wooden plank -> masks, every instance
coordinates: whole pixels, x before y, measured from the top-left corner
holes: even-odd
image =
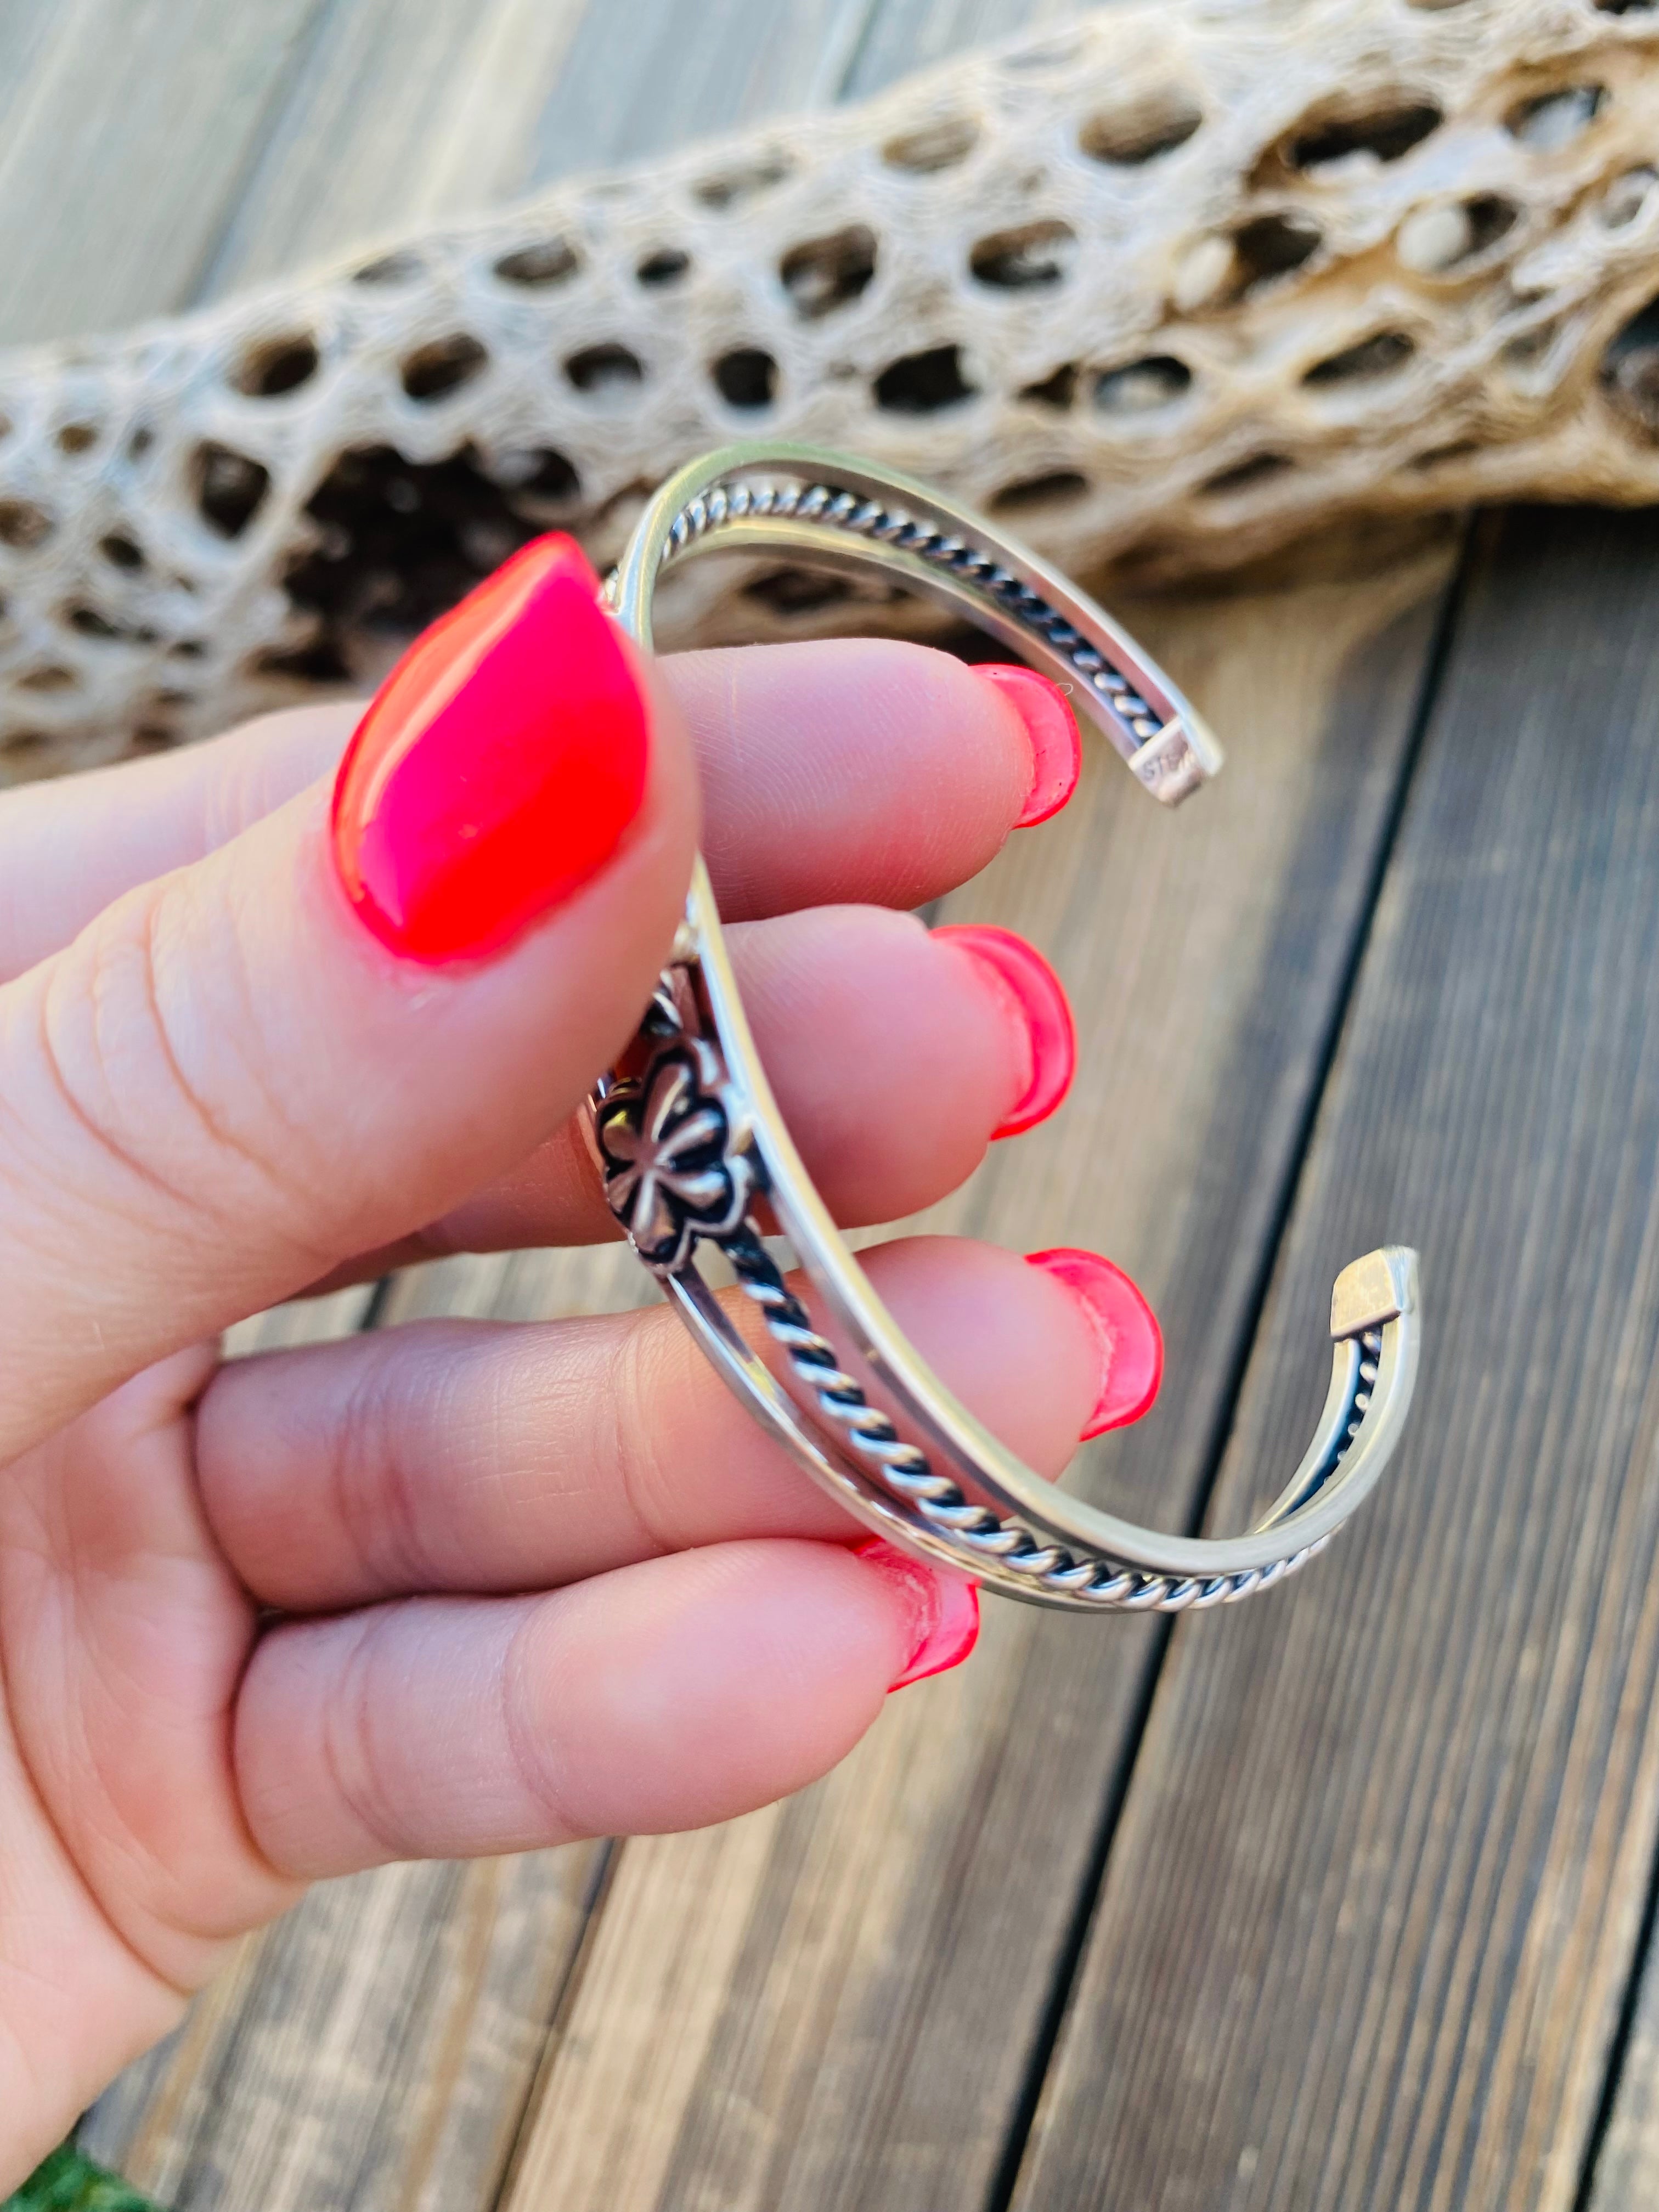
[[[1017,2204],[1024,2212],[1115,2206],[1566,2208],[1571,2204],[1648,1887],[1659,1806],[1659,1042],[1652,987],[1659,955],[1659,662],[1651,620],[1659,524],[1559,513],[1517,516],[1494,534],[1471,597],[1389,877],[1228,1454],[1218,1515],[1233,1526],[1302,1444],[1317,1387],[1323,1299],[1336,1266],[1388,1237],[1423,1247],[1427,1339],[1419,1401],[1399,1471],[1319,1566],[1278,1600],[1181,1625],[1139,1762]]]
[[[1092,0],[879,0],[847,76],[844,92],[848,98],[866,98],[914,70],[930,66],[973,46],[1008,40],[1051,27],[1057,29],[1087,9]]]
[[[768,0],[704,0],[692,41],[677,0],[632,0],[626,9],[582,0],[354,0],[332,10],[264,146],[244,199],[216,256],[205,289],[216,295],[346,250],[380,234],[398,235],[498,204],[571,171],[634,159],[766,115],[810,107],[834,96],[872,0],[802,0],[782,10]]]
[[[980,2204],[996,2175],[1116,1766],[1131,1739],[1161,1632],[1144,1620],[1093,1625],[994,1605],[972,1666],[895,1700],[867,1742],[826,1784],[714,1836],[624,1844],[579,1990],[539,2089],[504,2212],[843,2207]],[[1154,1296],[1170,1345],[1165,1403],[1145,1428],[1085,1455],[1083,1486],[1170,1526],[1195,1510],[1323,1055],[1395,797],[1445,549],[1372,579],[1133,611],[1131,617],[1229,734],[1230,774],[1181,817],[1154,818],[1116,762],[1095,750],[1077,799],[1038,838],[1017,838],[982,879],[946,904],[953,918],[995,915],[1048,948],[1072,988],[1082,1030],[1083,1065],[1065,1114],[998,1156],[963,1196],[930,1218],[1012,1244],[1091,1243],[1123,1260]],[[720,1986],[684,1994],[688,1946],[720,1971]]]
[[[325,4],[325,0],[259,0],[257,6],[228,6],[221,0],[15,0],[0,16],[0,202],[8,212],[0,236],[0,344],[112,328],[184,304],[239,192],[252,147]]]
[[[1585,2196],[1585,2212],[1650,2212],[1659,2198],[1659,1955],[1653,1951],[1650,1929],[1649,1949],[1637,1990],[1629,2037],[1608,2102],[1605,2136],[1595,2150],[1591,2184]]]
[[[355,0],[331,9],[267,135],[238,206],[226,226],[201,289],[210,297],[295,270],[391,232],[401,234],[493,205],[524,189],[538,118],[591,0]]]

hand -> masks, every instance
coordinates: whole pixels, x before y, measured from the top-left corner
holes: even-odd
[[[572,1117],[592,1079],[629,1039],[672,941],[700,827],[763,1057],[807,1163],[843,1223],[890,1219],[938,1199],[970,1171],[994,1132],[1063,1091],[1063,1000],[1040,966],[1018,971],[1042,1002],[1035,1025],[982,939],[929,933],[903,912],[974,873],[1017,822],[1070,788],[1075,736],[1041,678],[982,677],[921,647],[849,642],[696,654],[644,669],[604,615],[574,548],[542,540],[417,643],[366,717],[330,799],[356,711],[318,708],[270,718],[206,746],[0,799],[0,2194],[47,2149],[120,2065],[168,2028],[235,1936],[290,1905],[308,1881],[401,1856],[484,1853],[719,1820],[805,1784],[847,1753],[895,1685],[966,1655],[976,1619],[971,1586],[859,1544],[861,1533],[770,1446],[665,1310],[539,1327],[418,1326],[221,1366],[217,1332],[282,1298],[433,1253],[593,1240],[614,1233]],[[1058,1473],[1083,1430],[1123,1414],[1123,1338],[1156,1327],[1085,1255],[1053,1271],[972,1243],[913,1239],[870,1255],[880,1290],[952,1387],[1036,1467]]]

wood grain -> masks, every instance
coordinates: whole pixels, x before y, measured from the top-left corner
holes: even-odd
[[[324,8],[324,0],[259,0],[256,6],[225,6],[221,0],[54,0],[38,7],[15,3],[0,15],[0,199],[8,215],[0,235],[0,343],[20,343],[109,329],[186,304],[243,181],[252,151]]]
[[[1585,2212],[1650,2212],[1659,2203],[1659,1971],[1650,1934],[1650,1948],[1636,1996],[1630,2036],[1608,2105],[1606,2134],[1596,2149],[1589,2191],[1584,2198]]]
[[[996,2173],[1109,1790],[1162,1638],[1147,1621],[1088,1625],[994,1605],[973,1666],[895,1700],[866,1745],[821,1787],[722,1836],[624,1844],[589,1960],[528,2125],[506,2212],[900,2206],[978,2204]],[[1334,1015],[1395,793],[1445,550],[1364,582],[1132,613],[1230,738],[1230,775],[1179,818],[1152,818],[1115,760],[1094,755],[1078,798],[1038,838],[1022,839],[947,909],[953,918],[994,914],[1043,944],[1071,985],[1085,1039],[1079,1084],[1062,1116],[999,1156],[962,1197],[929,1218],[1012,1244],[1086,1243],[1114,1254],[1147,1286],[1164,1321],[1170,1356],[1164,1407],[1140,1430],[1080,1463],[1083,1486],[1169,1526],[1194,1510]],[[686,1999],[683,1960],[700,1944],[723,1978]],[[1301,1410],[1310,1426],[1321,1392],[1311,1386]]]
[[[1318,1129],[1230,1449],[1218,1513],[1238,1516],[1303,1435],[1326,1285],[1342,1259],[1390,1237],[1423,1248],[1427,1337],[1420,1395],[1399,1472],[1322,1562],[1281,1598],[1176,1630],[1017,2204],[1023,2212],[1091,2207],[1558,2208],[1571,2205],[1647,1889],[1659,1803],[1659,1042],[1652,1017],[1659,867],[1659,659],[1650,619],[1659,546],[1655,521],[1532,514],[1496,532],[1466,611]]]

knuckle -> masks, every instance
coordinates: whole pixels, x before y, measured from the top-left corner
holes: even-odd
[[[295,1135],[262,1071],[257,1014],[234,927],[218,932],[214,970],[207,980],[178,948],[177,886],[157,885],[117,902],[42,972],[35,1003],[34,1059],[47,1105],[43,1149],[70,1148],[59,1168],[83,1184],[89,1167],[97,1189],[129,1196],[135,1186],[173,1217],[191,1218],[219,1230],[255,1219],[304,1220]]]

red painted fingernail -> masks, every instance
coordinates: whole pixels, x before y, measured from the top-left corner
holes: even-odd
[[[933,934],[947,939],[974,957],[1024,1028],[1030,1041],[1030,1073],[1025,1091],[992,1136],[998,1139],[1020,1133],[1045,1120],[1061,1104],[1074,1077],[1077,1054],[1074,1023],[1064,988],[1047,962],[1027,940],[1004,928],[988,925],[941,925]]]
[[[903,1597],[912,1625],[912,1645],[907,1660],[890,1686],[890,1692],[957,1666],[969,1656],[979,1635],[980,1613],[977,1584],[964,1577],[932,1566],[875,1536],[855,1547],[855,1554],[889,1580]]]
[[[1151,1410],[1162,1380],[1164,1349],[1160,1328],[1152,1309],[1136,1284],[1125,1272],[1101,1255],[1079,1249],[1060,1248],[1027,1255],[1028,1263],[1048,1272],[1073,1294],[1094,1330],[1099,1348],[1100,1390],[1097,1401],[1080,1436],[1085,1439],[1136,1421]]]
[[[649,748],[647,706],[618,631],[598,603],[598,580],[572,538],[551,534],[532,542],[415,641],[372,702],[341,761],[331,817],[334,859],[347,896],[368,928],[395,953],[433,964],[498,951],[593,876],[614,854],[643,801]]]
[[[972,672],[990,684],[1018,713],[1032,749],[1034,780],[1015,827],[1033,826],[1046,821],[1063,808],[1074,792],[1081,772],[1082,753],[1079,728],[1063,690],[1050,679],[1020,664],[978,664]]]

